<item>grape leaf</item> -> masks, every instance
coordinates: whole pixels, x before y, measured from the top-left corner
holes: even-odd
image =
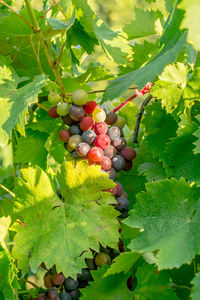
[[[53,28],[51,29],[58,30],[67,30],[74,24],[75,20],[75,10],[74,10],[70,19],[68,22],[64,22],[60,20],[52,18],[48,19],[48,24]]]
[[[162,106],[167,108],[166,109],[167,113],[171,112],[175,109],[177,108],[179,102],[182,95],[184,89],[186,85],[188,69],[187,68],[183,63],[174,63],[176,64],[167,65],[163,72],[159,77],[159,79],[154,86],[151,91],[152,95],[162,100]]]
[[[136,42],[132,49],[133,53],[134,51],[133,57],[133,61],[134,69],[138,69],[139,68],[148,62],[154,57],[158,50],[159,49],[157,44],[151,43],[145,40],[143,44],[137,44]]]
[[[200,89],[199,85],[200,75],[200,69],[199,67],[194,70],[194,71],[191,78],[190,79],[187,83],[185,90],[184,88],[183,97],[186,101],[187,100],[199,99],[200,97]]]
[[[117,275],[113,275],[105,277],[103,277],[108,268],[108,266],[104,265],[104,266],[95,271],[91,271],[92,276],[94,280],[94,281],[89,283],[89,286],[85,288],[80,290],[82,295],[81,300],[86,300],[90,299],[97,300],[101,300],[103,296],[104,300],[131,300],[132,298],[132,293],[129,289],[128,291],[126,280],[127,282],[127,275],[125,275],[121,273]]]
[[[174,292],[172,288],[171,289],[169,285],[170,283],[170,279],[168,273],[165,271],[158,272],[155,266],[146,264],[144,264],[140,267],[139,267],[136,273],[137,281],[137,286],[133,293],[134,295],[134,299],[137,300],[169,300],[167,299],[177,300],[179,299]]]
[[[144,163],[139,165],[138,171],[139,169],[139,174],[147,176],[146,177],[148,182],[161,180],[166,178],[165,170],[164,169],[161,163],[157,162],[153,163],[154,162],[146,162]]]
[[[119,214],[114,208],[108,204],[116,201],[108,192],[101,192],[114,186],[114,184],[107,176],[107,174],[101,172],[99,166],[88,166],[87,161],[81,161],[75,165],[73,161],[62,165],[61,172],[58,179],[61,187],[61,192],[65,200],[64,203],[57,197],[55,184],[47,174],[38,167],[25,169],[21,170],[23,175],[24,180],[20,177],[17,187],[15,191],[17,200],[16,205],[18,218],[27,225],[25,227],[17,223],[14,228],[17,232],[14,239],[13,256],[17,259],[19,267],[25,274],[29,264],[34,273],[43,261],[48,269],[55,264],[58,272],[63,272],[66,277],[70,276],[75,278],[85,266],[84,257],[91,257],[91,248],[99,252],[99,242],[104,246],[109,246],[113,248],[117,248],[119,236],[118,230],[119,224],[115,217]]]
[[[8,230],[10,226],[11,222],[11,219],[9,215],[8,217],[4,217],[0,218],[0,248],[2,247],[3,249],[8,250],[7,247],[7,240]]]
[[[64,146],[63,142],[60,140],[59,135],[60,128],[56,128],[50,135],[47,140],[45,146],[45,147],[49,153],[55,160],[55,161],[59,163],[63,163],[65,160],[65,156],[67,152],[67,151]]]
[[[194,142],[195,147],[193,151],[194,151],[195,154],[200,153],[200,125],[198,128],[193,134],[197,139],[198,140]],[[195,117],[197,118],[196,119],[200,122],[200,115],[199,115]]]
[[[136,252],[123,252],[125,253],[120,253],[120,255],[116,258],[115,258],[113,262],[114,262],[104,275],[103,277],[105,277],[109,275],[112,275],[118,273],[125,272],[125,273],[129,272],[133,264],[138,260],[141,255],[142,254],[140,254]]]
[[[162,21],[163,17],[161,12],[157,10],[158,11],[139,9],[141,8],[135,8],[135,19],[129,24],[125,25],[123,29],[125,33],[127,33],[129,41],[130,40],[149,36],[160,33],[156,30],[156,21],[158,20]]]
[[[106,90],[103,97],[103,102],[107,100],[111,100],[118,97],[129,88],[132,84],[136,84],[140,89],[148,82],[152,82],[157,75],[161,73],[166,65],[173,62],[177,57],[178,53],[182,50],[185,43],[186,36],[187,35],[183,34],[178,41],[172,48],[165,52],[161,55],[157,57],[157,56],[150,62],[141,68],[121,76],[120,76],[112,81]]]
[[[124,222],[126,224],[134,228],[142,228],[143,232],[128,245],[131,250],[145,252],[147,251],[160,250],[158,254],[158,265],[159,269],[178,267],[185,263],[190,263],[192,259],[196,254],[198,252],[200,240],[200,233],[197,228],[200,226],[200,211],[199,190],[195,185],[191,186],[183,178],[178,181],[173,178],[169,180],[165,180],[154,183],[146,183],[146,192],[143,192],[137,195],[137,202],[134,207],[129,216]]]
[[[197,273],[192,281],[193,286],[191,294],[191,299],[193,300],[197,300],[199,299],[200,291],[200,272],[198,273]]]
[[[26,137],[19,137],[14,158],[15,163],[25,163],[29,162],[34,165],[37,165],[44,169],[46,169],[47,165],[47,155],[48,153],[44,146],[47,140],[48,136],[46,133],[37,131],[32,131],[31,129],[27,129],[26,132]]]

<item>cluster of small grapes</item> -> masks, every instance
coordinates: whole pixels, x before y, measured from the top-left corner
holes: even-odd
[[[51,117],[55,118],[62,116],[64,124],[68,125],[68,129],[64,129],[60,131],[59,136],[64,143],[65,148],[70,152],[72,157],[77,159],[80,158],[88,159],[89,164],[97,164],[101,166],[102,171],[106,172],[112,180],[116,180],[116,172],[122,170],[129,171],[132,167],[132,161],[136,156],[136,151],[132,148],[126,146],[126,140],[123,133],[123,128],[125,125],[125,119],[119,116],[114,112],[106,113],[105,109],[101,107],[94,101],[88,101],[88,94],[83,90],[78,90],[71,94],[72,105],[65,103],[58,104],[59,98],[60,96],[55,93],[50,93],[48,99],[50,103],[58,105],[51,108],[48,113]],[[127,194],[123,191],[121,184],[117,183],[116,187],[110,190],[109,191],[116,197],[117,203],[115,206],[117,210],[121,212],[120,218],[127,217],[128,213],[129,202],[127,198]]]

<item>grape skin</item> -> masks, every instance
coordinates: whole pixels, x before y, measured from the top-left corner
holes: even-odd
[[[119,171],[123,169],[124,169],[125,165],[125,160],[122,156],[118,155],[117,155],[113,157],[112,160],[112,166],[113,166],[115,170]]]
[[[94,126],[95,123],[92,117],[87,116],[83,118],[80,122],[80,127],[82,130],[83,131],[91,130]]]
[[[105,156],[103,156],[100,161],[99,163],[100,163],[102,170],[106,170],[105,171],[110,169],[112,163],[110,158]]]
[[[111,167],[109,170],[105,171],[105,172],[109,174],[109,178],[113,180],[115,180],[116,176],[116,172],[114,168]]]
[[[69,104],[67,103],[62,103],[57,106],[57,111],[58,115],[63,116],[67,115],[69,111]]]
[[[71,118],[72,119],[76,121],[79,121],[83,118],[85,114],[85,112],[82,106],[78,106],[73,104],[70,108],[69,110],[69,114]]]
[[[80,295],[81,295],[79,290],[77,289],[74,290],[69,293],[71,296],[72,300],[74,300],[79,299]]]
[[[120,130],[117,126],[113,126],[109,128],[108,133],[109,136],[112,142],[113,141],[118,140],[120,137]]]
[[[125,147],[121,152],[121,155],[127,160],[133,160],[136,156],[136,152],[133,148],[129,147]]]
[[[118,139],[113,142],[114,147],[119,151],[120,151],[124,148],[126,147],[126,139],[122,137]]]
[[[49,288],[46,293],[47,298],[50,300],[58,300],[58,296],[59,298],[57,290],[54,288]]]
[[[68,142],[69,146],[74,149],[77,149],[75,148],[79,145],[78,144],[82,142],[82,139],[80,135],[75,135],[71,136]]]
[[[100,160],[103,156],[103,152],[101,148],[97,147],[92,147],[89,152],[88,155],[90,160],[95,162],[99,162]]]
[[[97,122],[104,122],[106,118],[106,114],[104,110],[101,108],[97,108],[93,111],[92,116],[96,123]]]
[[[51,92],[50,94],[49,92],[48,99],[48,100],[50,103],[55,105],[56,104],[60,101],[60,95],[59,94],[55,92]]]
[[[88,131],[84,131],[82,135],[82,139],[84,143],[85,142],[89,144],[93,144],[91,143],[95,140],[96,136],[95,132],[91,130],[86,130]]]
[[[101,122],[97,123],[94,125],[94,130],[97,135],[104,134],[106,134],[108,130],[108,126],[105,124],[107,123]]]
[[[52,277],[52,282],[53,282],[55,286],[59,286],[62,285],[65,279],[65,276],[61,273],[54,273]]]
[[[94,101],[89,101],[84,105],[84,109],[87,114],[92,114],[95,109],[97,108],[98,104]]]
[[[116,209],[121,212],[123,209],[127,210],[129,206],[129,202],[127,198],[123,197],[119,197],[115,200],[117,200],[117,204],[115,206]]]
[[[109,146],[111,141],[110,140],[109,136],[108,136],[104,134],[101,134],[97,136],[95,140],[95,146],[102,148],[100,149],[105,149]]]
[[[74,91],[71,96],[71,99],[73,103],[77,105],[81,105],[85,104],[88,100],[88,96],[86,92],[84,90],[80,89],[75,91]]]
[[[90,149],[90,146],[86,143],[83,142],[79,144],[78,145],[76,149],[77,153],[80,157],[84,157],[87,156],[88,153]]]

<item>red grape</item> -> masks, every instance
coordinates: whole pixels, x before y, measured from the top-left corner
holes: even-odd
[[[92,117],[86,116],[85,117],[84,116],[80,122],[80,127],[82,130],[83,131],[91,130],[93,127],[95,123]]]
[[[101,166],[102,170],[109,170],[110,168],[112,163],[110,158],[106,156],[103,156],[99,162]]]
[[[101,148],[97,147],[92,147],[88,153],[89,158],[90,160],[95,162],[99,162],[103,156],[103,152]]]
[[[97,136],[94,143],[95,143],[95,146],[100,147],[102,149],[106,149],[110,144],[110,140],[109,136],[108,136],[104,134],[101,134]]]
[[[126,147],[121,151],[121,155],[127,160],[133,160],[136,156],[136,151],[131,147]]]
[[[94,101],[90,101],[88,102],[84,105],[84,109],[87,114],[92,114],[95,109],[96,107],[97,109],[98,104]]]
[[[122,195],[123,191],[123,189],[122,185],[118,182],[116,182],[117,186],[116,184],[116,196],[118,196],[118,197]]]
[[[65,275],[64,277],[63,273],[54,273],[52,277],[52,282],[56,285],[54,286],[58,286],[62,285],[65,279]]]
[[[52,118],[56,118],[60,117],[57,112],[57,106],[55,106],[51,107],[48,111],[48,115]]]
[[[69,131],[67,130],[61,130],[59,133],[59,137],[63,142],[67,143],[69,139],[71,136]]]
[[[125,160],[125,166],[123,170],[126,171],[128,171],[132,169],[132,161],[130,160]]]
[[[106,134],[108,130],[108,128],[107,124],[103,122],[98,122],[100,123],[96,123],[94,126],[94,130],[97,135],[104,134]]]
[[[104,150],[104,155],[110,158],[110,159],[114,157],[117,153],[117,152],[114,146],[111,145],[109,146],[105,149]]]
[[[106,120],[105,121],[108,125],[112,125],[117,121],[118,117],[116,113],[112,112],[108,113],[106,116]]]
[[[83,143],[83,142],[79,144],[78,145],[76,149],[77,154],[82,157],[88,156],[87,155],[90,149],[90,147],[87,143]]]

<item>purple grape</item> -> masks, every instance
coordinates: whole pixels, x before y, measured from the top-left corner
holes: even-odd
[[[71,118],[72,119],[76,121],[79,121],[83,118],[85,114],[85,112],[82,106],[78,106],[73,104],[70,108],[69,110],[69,114]]]
[[[111,167],[109,170],[105,171],[105,172],[109,174],[109,178],[113,180],[115,180],[116,176],[116,172],[114,168]]]
[[[71,300],[72,298],[70,294],[66,292],[61,292],[59,295],[59,299],[62,300]]]
[[[123,169],[124,169],[125,165],[125,160],[122,156],[118,155],[117,155],[113,157],[112,160],[112,166],[115,170],[119,171]]]
[[[58,300],[59,297],[58,292],[55,288],[49,288],[46,293],[47,298],[50,300]]]
[[[78,286],[78,280],[75,280],[69,277],[65,279],[64,283],[64,287],[66,291],[71,291],[77,288]]]
[[[113,142],[114,147],[119,151],[120,151],[124,148],[126,147],[126,139],[122,137],[118,139]]]
[[[74,124],[71,126],[70,126],[69,130],[71,135],[82,135],[82,131],[78,125]]]
[[[117,121],[118,117],[118,115],[116,113],[112,112],[108,113],[106,116],[106,120],[105,121],[108,125],[112,125]]]
[[[121,212],[121,211],[125,209],[126,210],[127,210],[129,206],[129,202],[127,198],[123,197],[119,197],[115,200],[117,200],[117,204],[115,206],[116,209]]]
[[[71,299],[74,300],[79,299],[80,295],[81,295],[79,290],[77,289],[76,289],[69,293],[71,295]]]
[[[84,131],[82,135],[82,139],[84,143],[85,142],[89,144],[93,144],[91,143],[95,140],[96,136],[95,132],[91,130],[86,130],[88,131]]]

